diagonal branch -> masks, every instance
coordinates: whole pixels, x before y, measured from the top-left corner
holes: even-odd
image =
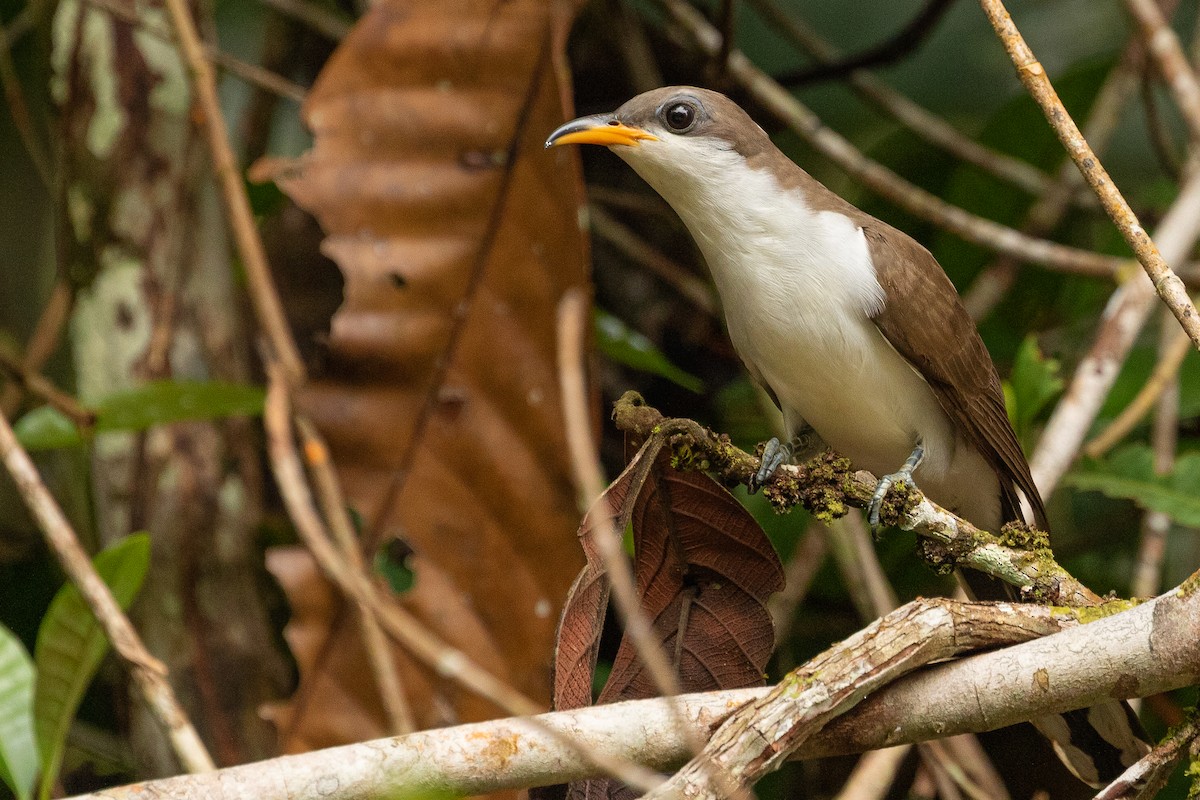
[[[664,700],[656,698],[539,715],[536,729],[529,720],[499,720],[428,731],[237,766],[207,775],[168,778],[82,796],[74,800],[202,800],[335,800],[403,796],[433,792],[466,795],[585,779],[601,774],[590,758],[635,759],[652,769],[667,769],[686,759],[687,749]],[[815,758],[999,728],[1055,711],[1088,706],[1100,698],[1154,694],[1200,682],[1200,581],[1200,572],[1170,593],[1126,611],[1021,644],[922,669],[878,691],[800,746],[796,757]],[[695,735],[705,736],[734,710],[778,692],[773,688],[716,692],[678,697]],[[1025,638],[1054,625],[1072,625],[1063,611],[1004,605],[994,607],[1002,618],[1038,620]],[[567,739],[589,742],[589,758],[563,743]]]
[[[981,5],[1014,63],[1020,79],[1043,112],[1063,144],[1153,282],[1155,291],[1176,317],[1194,344],[1200,347],[1200,315],[1188,296],[1183,283],[1171,268],[1128,204],[1062,104],[1041,64],[1036,58],[1000,0],[980,0]]]

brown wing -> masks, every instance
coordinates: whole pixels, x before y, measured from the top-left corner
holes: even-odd
[[[887,302],[874,321],[891,344],[918,370],[933,390],[941,406],[955,425],[989,462],[1001,480],[1003,511],[1006,519],[1022,519],[1020,499],[1014,488],[1019,488],[1028,499],[1039,527],[1047,528],[1045,509],[1024,455],[1007,416],[1001,384],[992,361],[954,287],[932,255],[909,236],[870,217],[862,223],[881,287],[885,290]]]

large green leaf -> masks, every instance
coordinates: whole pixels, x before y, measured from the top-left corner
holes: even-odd
[[[18,637],[0,624],[0,776],[8,785],[19,800],[31,798],[38,767],[38,752],[34,737],[33,709],[34,687],[34,665]]]
[[[36,736],[42,765],[42,779],[39,797],[45,800],[54,784],[61,764],[66,735],[85,691],[108,649],[109,644],[92,612],[74,585],[66,584],[54,597],[39,629],[35,649],[37,679],[34,706]],[[148,569],[150,556],[150,538],[146,533],[129,535],[97,555],[94,561],[97,572],[108,585],[122,608],[128,608],[139,590]]]
[[[140,431],[156,425],[192,420],[201,420],[240,415],[261,415],[265,395],[262,387],[222,382],[197,382],[164,380],[150,383],[105,397],[94,408],[96,415],[95,432]],[[72,421],[53,408],[40,406],[25,415],[14,425],[18,438],[28,450],[39,450],[75,446],[83,442],[82,434]]]
[[[694,393],[700,393],[704,387],[699,379],[670,362],[664,354],[645,336],[627,326],[622,320],[607,312],[597,309],[594,318],[594,328],[597,346],[601,352],[614,361],[639,370],[659,375]]]
[[[1128,499],[1145,509],[1163,512],[1180,524],[1190,527],[1200,527],[1200,453],[1192,452],[1183,454],[1177,459],[1174,470],[1168,475],[1156,475],[1153,468],[1153,453],[1147,446],[1139,444],[1121,448],[1105,460],[1084,462],[1067,476],[1065,482],[1079,489],[1100,492],[1111,497]]]

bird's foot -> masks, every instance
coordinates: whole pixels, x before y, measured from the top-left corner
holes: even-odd
[[[794,451],[791,443],[781,442],[777,437],[773,437],[764,444],[759,471],[748,480],[748,492],[754,494],[769,481],[780,466],[791,460]]]
[[[883,502],[888,492],[896,483],[903,482],[916,489],[916,484],[912,476],[914,471],[922,459],[924,454],[923,444],[918,443],[903,466],[897,472],[883,476],[879,481],[875,492],[867,508],[869,525],[873,528],[880,528],[880,513]]]

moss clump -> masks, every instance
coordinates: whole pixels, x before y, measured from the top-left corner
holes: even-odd
[[[955,553],[952,548],[930,539],[920,538],[918,542],[918,553],[927,566],[936,574],[944,576],[953,573],[958,566],[960,554]]]
[[[881,503],[879,518],[882,525],[889,526],[897,526],[906,517],[914,511],[919,502],[915,487],[909,481],[901,480],[892,484]]]
[[[1025,523],[1011,520],[1002,527],[999,537],[999,543],[1005,546],[1033,553],[1050,555],[1050,541],[1047,533]]]
[[[692,443],[687,441],[676,444],[672,447],[670,463],[672,468],[681,471],[707,471],[712,467],[705,453],[693,447]]]
[[[846,501],[845,481],[849,473],[849,460],[830,451],[825,451],[799,467],[795,474],[778,473],[770,486],[764,488],[764,494],[776,510],[782,512],[800,504],[820,521],[827,523],[848,513],[849,507]]]

